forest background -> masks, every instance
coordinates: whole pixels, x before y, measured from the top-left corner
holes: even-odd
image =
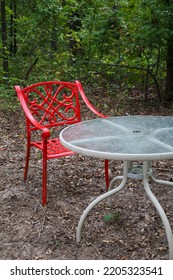
[[[23,181],[25,146],[25,125],[22,111],[17,102],[14,85],[19,84],[23,86],[45,80],[64,80],[68,81],[81,80],[88,98],[96,108],[108,116],[127,115],[173,115],[173,0],[35,0],[0,0],[0,135],[0,243],[0,259],[26,259],[30,260],[47,259],[73,259],[78,260],[94,259],[119,260],[136,259],[159,260],[168,259],[168,252],[166,236],[161,220],[138,180],[128,182],[127,188],[121,191],[115,199],[111,209],[107,207],[107,202],[103,201],[89,216],[82,234],[83,238],[81,244],[76,243],[75,230],[82,212],[94,198],[105,191],[103,161],[80,155],[79,160],[78,170],[76,174],[74,160],[68,157],[50,161],[48,168],[49,199],[48,206],[43,208],[40,202],[41,194],[41,166],[42,162],[40,153],[32,153],[27,183]],[[172,201],[173,189],[169,188],[165,190],[165,186],[152,185],[154,193],[165,210],[173,228],[173,206]],[[173,182],[173,161],[161,161],[153,163],[153,171],[158,178]],[[110,176],[121,175],[122,162],[109,161]],[[82,120],[93,118],[93,113],[84,106],[81,106]]]
[[[125,94],[135,87],[143,93],[146,101],[153,93],[159,101],[173,101],[173,0],[167,0],[83,0],[79,1],[75,0],[1,0],[0,81],[0,97],[10,98],[15,96],[13,88],[14,84],[28,84],[45,80],[66,80],[70,81],[78,79],[83,83],[90,85],[94,88],[103,88],[110,94],[116,95],[120,91]]]

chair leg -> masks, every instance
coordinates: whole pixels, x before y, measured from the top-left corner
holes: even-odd
[[[107,160],[105,160],[105,177],[106,187],[106,191],[108,191],[110,181],[109,178],[109,161]]]
[[[24,181],[26,181],[27,177],[29,164],[30,152],[30,145],[31,144],[27,143],[27,147],[26,158],[25,168],[24,175]]]
[[[47,203],[47,159],[44,155],[43,153],[43,172],[42,177],[43,175],[42,188],[42,204],[44,207]]]

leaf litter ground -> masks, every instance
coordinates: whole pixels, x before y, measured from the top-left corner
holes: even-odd
[[[91,211],[84,224],[81,243],[76,243],[76,228],[80,217],[83,211],[94,198],[105,192],[104,173],[104,160],[80,156],[79,158],[78,171],[75,170],[75,156],[49,161],[48,166],[48,205],[43,208],[41,204],[41,163],[40,154],[32,151],[28,179],[26,183],[23,182],[25,151],[25,129],[23,116],[19,107],[15,112],[0,112],[0,119],[1,123],[0,132],[1,137],[0,145],[0,259],[60,259],[78,259],[82,260],[89,259],[114,259],[118,260],[153,259],[168,259],[168,248],[164,229],[160,217],[144,191],[141,180],[129,180],[127,186],[113,198],[113,204],[111,209],[107,206],[107,201],[103,201]],[[137,114],[171,115],[173,109],[157,105],[152,99],[146,107],[142,99],[137,98],[126,100],[121,107],[116,107],[116,99],[112,96],[103,96],[105,107],[96,100],[96,104],[105,114],[112,115]],[[173,229],[173,188],[152,184],[152,190],[163,207]],[[169,181],[173,181],[173,161],[153,162],[153,169],[156,176]],[[122,162],[110,161],[110,168],[111,176],[122,174]],[[94,116],[84,107],[83,111],[84,119],[89,119]]]

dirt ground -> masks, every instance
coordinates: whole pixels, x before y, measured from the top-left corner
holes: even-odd
[[[0,234],[0,259],[33,259],[59,259],[101,260],[99,259],[132,260],[143,259],[147,260],[162,259],[168,259],[168,247],[164,229],[160,217],[144,191],[141,180],[129,180],[127,186],[113,198],[112,208],[108,208],[107,201],[103,201],[91,211],[84,224],[82,232],[82,239],[80,243],[76,243],[76,228],[81,214],[91,201],[99,195],[105,192],[104,173],[104,160],[80,156],[77,173],[75,169],[75,156],[53,160],[48,162],[48,205],[43,208],[41,204],[41,188],[42,184],[41,173],[41,155],[32,150],[28,179],[26,183],[22,182],[25,162],[25,129],[23,116],[19,107],[16,111],[5,112],[1,110],[0,117]],[[123,104],[123,108],[115,107],[116,101],[113,96],[103,96],[104,101],[100,106],[103,112],[111,115],[122,114],[149,114],[172,115],[172,108],[157,106],[151,101],[146,107],[141,96],[137,98],[131,98]],[[153,182],[151,188],[163,207],[173,229],[173,189],[165,186],[156,186]],[[156,176],[169,181],[173,181],[173,161],[153,162],[153,171]],[[122,168],[122,162],[110,161],[110,168],[111,176],[121,174]],[[84,112],[85,119],[92,117],[85,107]],[[107,105],[102,107],[103,103]]]

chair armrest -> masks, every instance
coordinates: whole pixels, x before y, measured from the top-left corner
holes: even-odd
[[[79,91],[82,98],[85,103],[90,110],[95,114],[102,118],[106,118],[109,117],[101,113],[92,105],[88,99],[85,94],[82,86],[79,80],[77,80],[75,81],[78,86]]]
[[[49,129],[39,124],[33,116],[28,108],[27,104],[26,103],[25,99],[23,95],[20,87],[18,86],[14,86],[14,88],[17,93],[18,98],[25,114],[27,118],[32,125],[38,129],[42,130],[42,139],[44,139],[45,140],[50,138],[50,133]]]

